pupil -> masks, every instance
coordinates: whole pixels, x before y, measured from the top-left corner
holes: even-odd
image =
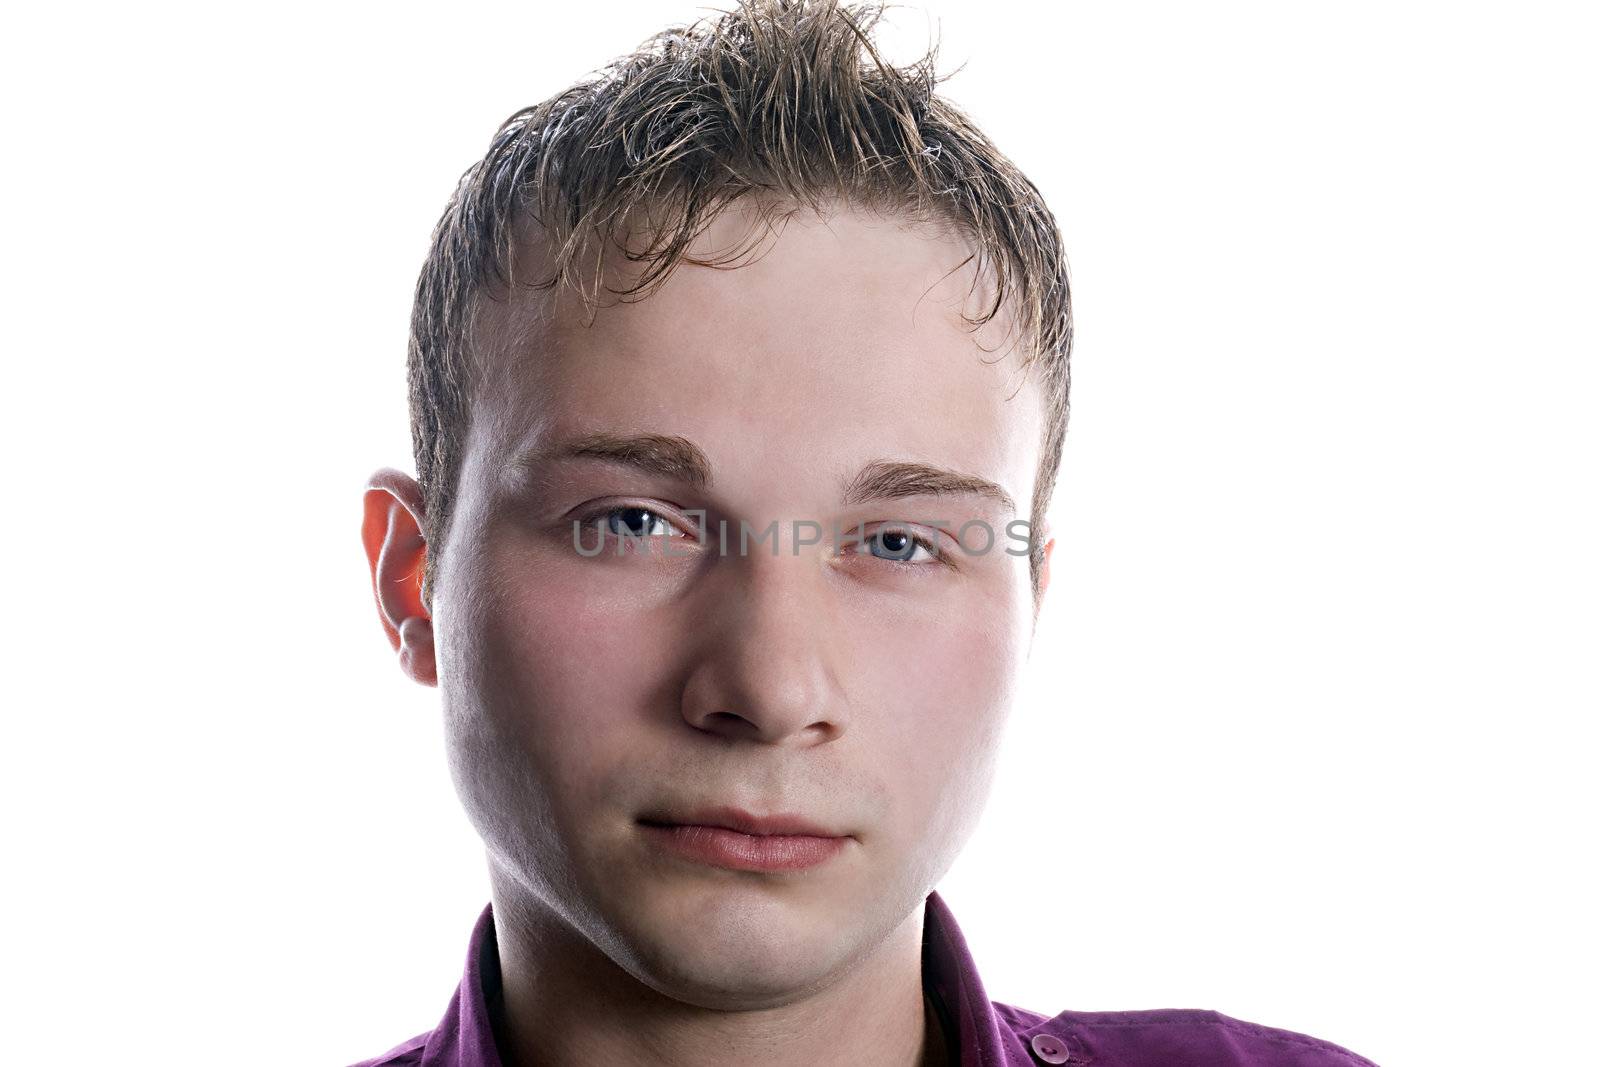
[[[908,534],[902,531],[886,531],[878,535],[879,543],[888,549],[890,558],[902,559],[908,557],[914,547],[914,543]],[[901,542],[901,547],[895,548],[889,545],[891,538]]]
[[[646,509],[638,507],[626,507],[612,513],[610,525],[612,532],[619,534],[623,532],[619,527],[619,522],[628,527],[628,531],[631,535],[641,537],[647,534],[648,530],[635,527],[648,527],[654,514]],[[628,521],[631,517],[638,519],[637,523]]]

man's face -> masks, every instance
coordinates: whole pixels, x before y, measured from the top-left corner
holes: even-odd
[[[570,293],[552,311],[548,290],[489,305],[481,336],[493,341],[498,379],[478,396],[432,616],[452,775],[501,883],[537,900],[648,986],[704,1007],[745,1007],[791,1000],[871,952],[923,902],[974,829],[1035,617],[1026,559],[1005,524],[1028,516],[1043,428],[1040,390],[1020,376],[1015,353],[993,351],[1003,319],[975,335],[962,329],[958,311],[983,307],[965,245],[844,209],[826,222],[798,213],[762,258],[730,271],[683,264],[649,299],[600,308],[590,327]],[[805,870],[731,870],[676,854],[641,819],[714,807],[800,815],[847,839],[832,857]],[[874,497],[857,475],[897,463],[923,464],[994,483],[1015,502],[1014,510],[977,491]],[[672,439],[677,450],[634,449],[680,462],[685,441],[703,455],[710,479],[701,485],[684,468],[649,471],[619,455],[569,455],[572,444],[646,436]],[[692,250],[706,257],[745,239],[753,216],[736,205]],[[615,553],[618,529],[677,536]],[[933,540],[945,561],[907,548],[895,529]],[[795,519],[818,523],[823,543],[796,548]],[[777,535],[739,550],[740,523],[758,534],[777,521]],[[971,520],[966,554],[952,536]]]

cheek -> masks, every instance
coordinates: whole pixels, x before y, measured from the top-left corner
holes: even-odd
[[[893,791],[900,797],[898,821],[935,848],[964,841],[974,826],[986,798],[994,760],[1008,714],[1020,658],[1018,633],[1004,597],[988,596],[966,610],[944,610],[924,616],[938,621],[877,627],[856,644],[862,677],[869,680],[871,696],[856,709],[858,727],[869,731],[884,768],[897,778]]]
[[[581,571],[582,562],[539,561],[490,549],[480,557],[484,564],[473,581],[461,581],[460,612],[448,625],[452,671],[441,676],[452,762],[459,790],[485,832],[527,839],[533,828],[571,830],[575,823],[617,801],[619,783],[628,779],[629,760],[639,756],[645,709],[658,685],[661,637],[637,622],[622,599],[601,595]],[[573,835],[557,832],[549,846]]]

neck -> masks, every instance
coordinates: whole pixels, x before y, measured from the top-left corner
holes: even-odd
[[[496,1037],[504,1067],[565,1067],[598,1063],[660,1067],[698,1067],[705,1064],[759,1062],[765,1067],[813,1067],[837,1063],[871,1067],[950,1067],[939,1019],[923,991],[921,956],[924,908],[920,906],[867,956],[821,983],[764,997],[759,1003],[734,1010],[702,1007],[676,998],[625,970],[541,902],[495,887],[494,914],[503,1004],[495,1019]]]

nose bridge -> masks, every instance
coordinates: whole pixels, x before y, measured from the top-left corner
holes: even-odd
[[[683,715],[693,726],[726,736],[775,743],[794,742],[797,737],[811,744],[833,739],[845,728],[843,697],[838,681],[834,632],[825,603],[825,575],[814,556],[755,553],[732,563],[707,593],[702,642],[683,694]]]

